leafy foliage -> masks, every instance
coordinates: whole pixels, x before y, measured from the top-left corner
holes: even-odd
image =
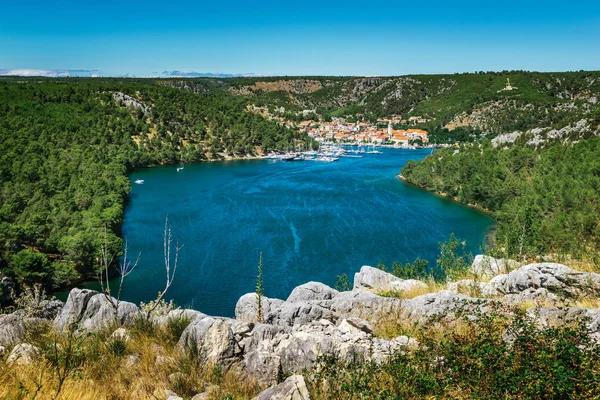
[[[458,152],[450,149],[439,150],[419,162],[407,162],[401,173],[408,182],[435,192],[445,194],[461,202],[489,210],[498,222],[496,237],[497,247],[509,256],[535,256],[554,252],[578,256],[598,247],[600,239],[600,138],[583,139],[572,145],[552,144],[542,149],[516,146],[506,149],[496,149],[489,144],[463,145]]]
[[[316,399],[365,399],[432,398],[454,399],[458,398],[505,399],[535,398],[540,399],[557,399],[561,398],[586,399],[600,397],[600,348],[589,336],[590,332],[584,321],[568,326],[538,328],[534,318],[528,316],[522,311],[515,310],[512,318],[503,313],[480,314],[476,319],[465,318],[462,329],[448,330],[441,337],[426,328],[419,330],[417,338],[421,345],[412,351],[399,351],[385,362],[360,362],[346,363],[332,356],[322,357],[320,366],[311,376],[311,386]]]
[[[466,273],[469,269],[473,261],[473,255],[466,250],[466,243],[460,240],[452,233],[448,241],[438,243],[439,253],[435,266],[430,266],[428,261],[424,259],[418,258],[413,262],[406,262],[403,264],[394,262],[389,272],[398,277],[404,279],[412,279],[423,280],[431,278],[437,281],[456,280]],[[387,271],[387,267],[380,262],[377,268]]]

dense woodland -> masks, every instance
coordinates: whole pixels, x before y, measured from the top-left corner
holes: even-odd
[[[477,206],[492,212],[498,223],[496,235],[497,247],[512,257],[534,257],[538,255],[557,253],[578,256],[600,249],[600,138],[590,138],[571,144],[556,143],[540,149],[524,146],[514,146],[507,149],[494,148],[490,143],[465,144],[459,149],[441,149],[419,162],[408,162],[402,170],[403,177],[409,182],[432,191],[450,196],[461,202]]]
[[[46,80],[40,79],[0,79],[0,268],[4,274],[15,278],[18,284],[44,283],[48,286],[59,287],[94,275],[98,251],[104,240],[106,226],[109,247],[113,253],[119,252],[122,246],[119,231],[130,187],[127,175],[132,169],[165,163],[192,162],[230,156],[252,155],[262,151],[288,148],[299,143],[308,143],[308,138],[244,110],[245,102],[225,93],[215,93],[203,95],[156,84],[150,80],[88,79]]]

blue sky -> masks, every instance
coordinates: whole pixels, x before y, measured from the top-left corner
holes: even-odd
[[[600,70],[600,1],[509,1],[489,3],[478,1],[343,1],[309,0],[295,3],[265,0],[258,2],[232,0],[225,2],[180,1],[176,2],[140,1],[48,1],[32,0],[21,2],[0,0],[0,73],[17,69],[51,70],[66,73],[70,70],[90,70],[71,74],[130,75],[147,76],[171,70],[237,74],[251,73],[263,75],[398,75],[416,73],[445,73],[487,70],[522,69],[543,71]]]

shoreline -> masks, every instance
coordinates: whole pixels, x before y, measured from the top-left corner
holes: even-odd
[[[493,212],[490,210],[475,204],[465,203],[462,202],[455,197],[449,195],[445,193],[434,191],[429,190],[426,188],[412,183],[407,180],[402,174],[399,174],[395,177],[410,186],[423,190],[429,193],[452,201],[462,205],[473,209],[485,214],[496,221],[493,217]]]
[[[406,184],[417,189],[421,190],[433,195],[453,202],[472,209],[485,215],[491,219],[493,223],[487,230],[484,235],[483,240],[484,244],[492,246],[495,237],[495,233],[497,229],[497,222],[493,215],[492,211],[476,205],[461,202],[457,198],[453,197],[441,192],[431,191],[426,188],[419,186],[408,181],[406,179],[402,174],[397,174],[396,178]]]

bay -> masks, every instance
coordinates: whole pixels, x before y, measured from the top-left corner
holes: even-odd
[[[254,291],[259,255],[263,255],[264,292],[266,296],[285,299],[295,286],[310,281],[319,281],[333,286],[338,275],[347,274],[350,280],[362,265],[410,261],[420,256],[435,264],[439,242],[446,241],[452,232],[475,253],[480,250],[485,234],[494,222],[484,214],[406,184],[396,177],[405,162],[425,157],[431,150],[384,149],[382,154],[366,155],[362,158],[343,158],[333,163],[311,161],[287,162],[268,160],[240,160],[186,165],[184,170],[177,172],[176,166],[156,167],[135,172],[130,177],[131,181],[144,180],[144,184],[132,184],[131,197],[126,209],[122,233],[127,240],[130,259],[141,253],[138,268],[127,278],[122,298],[136,302],[152,300],[164,286],[163,228],[167,214],[174,236],[181,247],[175,279],[167,297],[180,306],[197,309],[210,315],[233,316],[236,301],[243,294]]]

